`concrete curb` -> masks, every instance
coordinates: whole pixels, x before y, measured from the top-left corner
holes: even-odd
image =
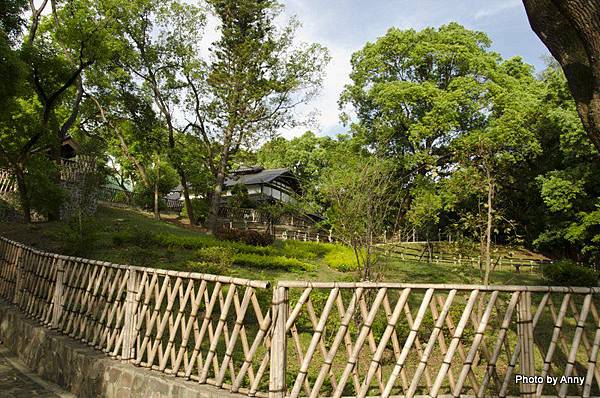
[[[141,368],[109,358],[102,353],[80,342],[42,326],[24,316],[13,306],[0,301],[0,341],[11,351],[30,369],[42,378],[58,385],[79,397],[119,397],[145,397],[218,398],[239,398],[243,395],[233,394],[224,390]]]

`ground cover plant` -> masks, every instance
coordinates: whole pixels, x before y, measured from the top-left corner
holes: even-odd
[[[155,221],[150,213],[136,210],[101,206],[94,220],[93,229],[85,227],[81,232],[93,234],[94,240],[82,238],[80,231],[66,233],[64,223],[54,222],[34,224],[6,223],[0,224],[0,235],[43,250],[124,264],[227,275],[252,279],[263,279],[273,281],[285,279],[291,280],[352,281],[357,279],[355,256],[351,248],[338,244],[296,241],[292,240],[283,241],[279,240],[268,246],[256,246],[234,241],[224,240],[163,221]],[[416,283],[479,283],[481,270],[474,266],[426,263],[403,259],[393,252],[381,250],[377,253],[381,266],[383,280]],[[531,284],[535,285],[546,284],[540,272],[528,272],[517,274],[512,269],[502,269],[494,272],[494,283]]]

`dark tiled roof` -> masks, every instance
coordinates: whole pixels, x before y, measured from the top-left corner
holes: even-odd
[[[292,174],[290,173],[289,169],[283,168],[277,169],[266,169],[258,171],[254,173],[248,173],[244,169],[244,174],[238,175],[234,172],[231,176],[226,179],[224,184],[227,188],[235,185],[239,183],[246,185],[251,185],[271,182],[278,178],[283,176],[293,178]]]

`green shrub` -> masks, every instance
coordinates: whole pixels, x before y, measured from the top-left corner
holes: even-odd
[[[324,258],[324,262],[330,267],[339,271],[344,272],[356,271],[358,268],[355,255],[351,248],[347,247],[339,246],[333,250],[326,254]]]
[[[581,266],[569,260],[562,260],[557,262],[543,265],[542,269],[544,277],[550,285],[567,286],[582,286],[591,287],[598,286],[598,276],[597,272],[589,268]]]
[[[121,231],[117,232],[112,235],[112,241],[115,246],[121,247],[127,245],[125,244],[134,245],[143,248],[148,247],[156,242],[156,236],[152,233],[148,231],[144,230],[130,230]]]
[[[195,263],[194,269],[198,268],[200,263],[204,265],[202,266],[210,271],[200,271],[204,273],[210,273],[220,275],[229,275],[231,271],[231,267],[233,264],[233,258],[235,251],[229,248],[215,246],[201,249],[195,251],[199,261]]]
[[[195,199],[191,199],[191,203],[193,211],[195,222],[202,224],[206,221],[208,214],[209,210],[209,206],[206,200],[194,198]],[[188,217],[187,206],[184,205],[182,212],[182,216],[186,218]]]
[[[280,244],[285,256],[289,257],[313,260],[322,257],[334,249],[336,245],[312,242],[305,242],[290,240],[286,240]]]
[[[216,232],[215,236],[219,239],[239,242],[255,246],[268,246],[274,243],[274,237],[269,234],[251,230],[227,229],[221,229]]]
[[[197,272],[205,274],[220,275],[229,275],[231,270],[228,268],[222,268],[221,264],[215,263],[211,263],[200,261],[187,261],[187,267],[190,271]]]
[[[313,271],[317,268],[314,265],[303,262],[299,260],[282,256],[268,256],[246,253],[239,253],[234,256],[233,263],[236,265],[257,268],[290,271]]]
[[[78,217],[73,217],[60,228],[58,232],[59,239],[62,243],[61,251],[65,254],[76,256],[86,256],[95,244],[97,237],[97,227],[93,217],[86,217],[80,216]]]

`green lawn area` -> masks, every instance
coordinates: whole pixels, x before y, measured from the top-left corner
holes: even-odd
[[[0,225],[0,235],[43,250],[118,263],[170,269],[211,273],[222,273],[243,278],[269,280],[290,280],[351,281],[356,278],[354,259],[352,249],[339,244],[292,241],[276,241],[272,246],[262,247],[220,240],[212,236],[164,221],[155,221],[149,214],[133,210],[101,206],[95,218],[83,220],[80,227],[75,220],[69,226],[56,222],[40,223],[29,225],[7,223]],[[382,251],[378,258],[384,280],[389,281],[420,283],[479,283],[481,279],[480,271],[467,265],[430,264],[404,260],[395,255],[385,255]],[[496,271],[492,277],[492,284],[544,284],[539,273],[522,272],[518,274],[511,270]],[[221,262],[230,263],[233,258],[233,266],[220,266]]]

